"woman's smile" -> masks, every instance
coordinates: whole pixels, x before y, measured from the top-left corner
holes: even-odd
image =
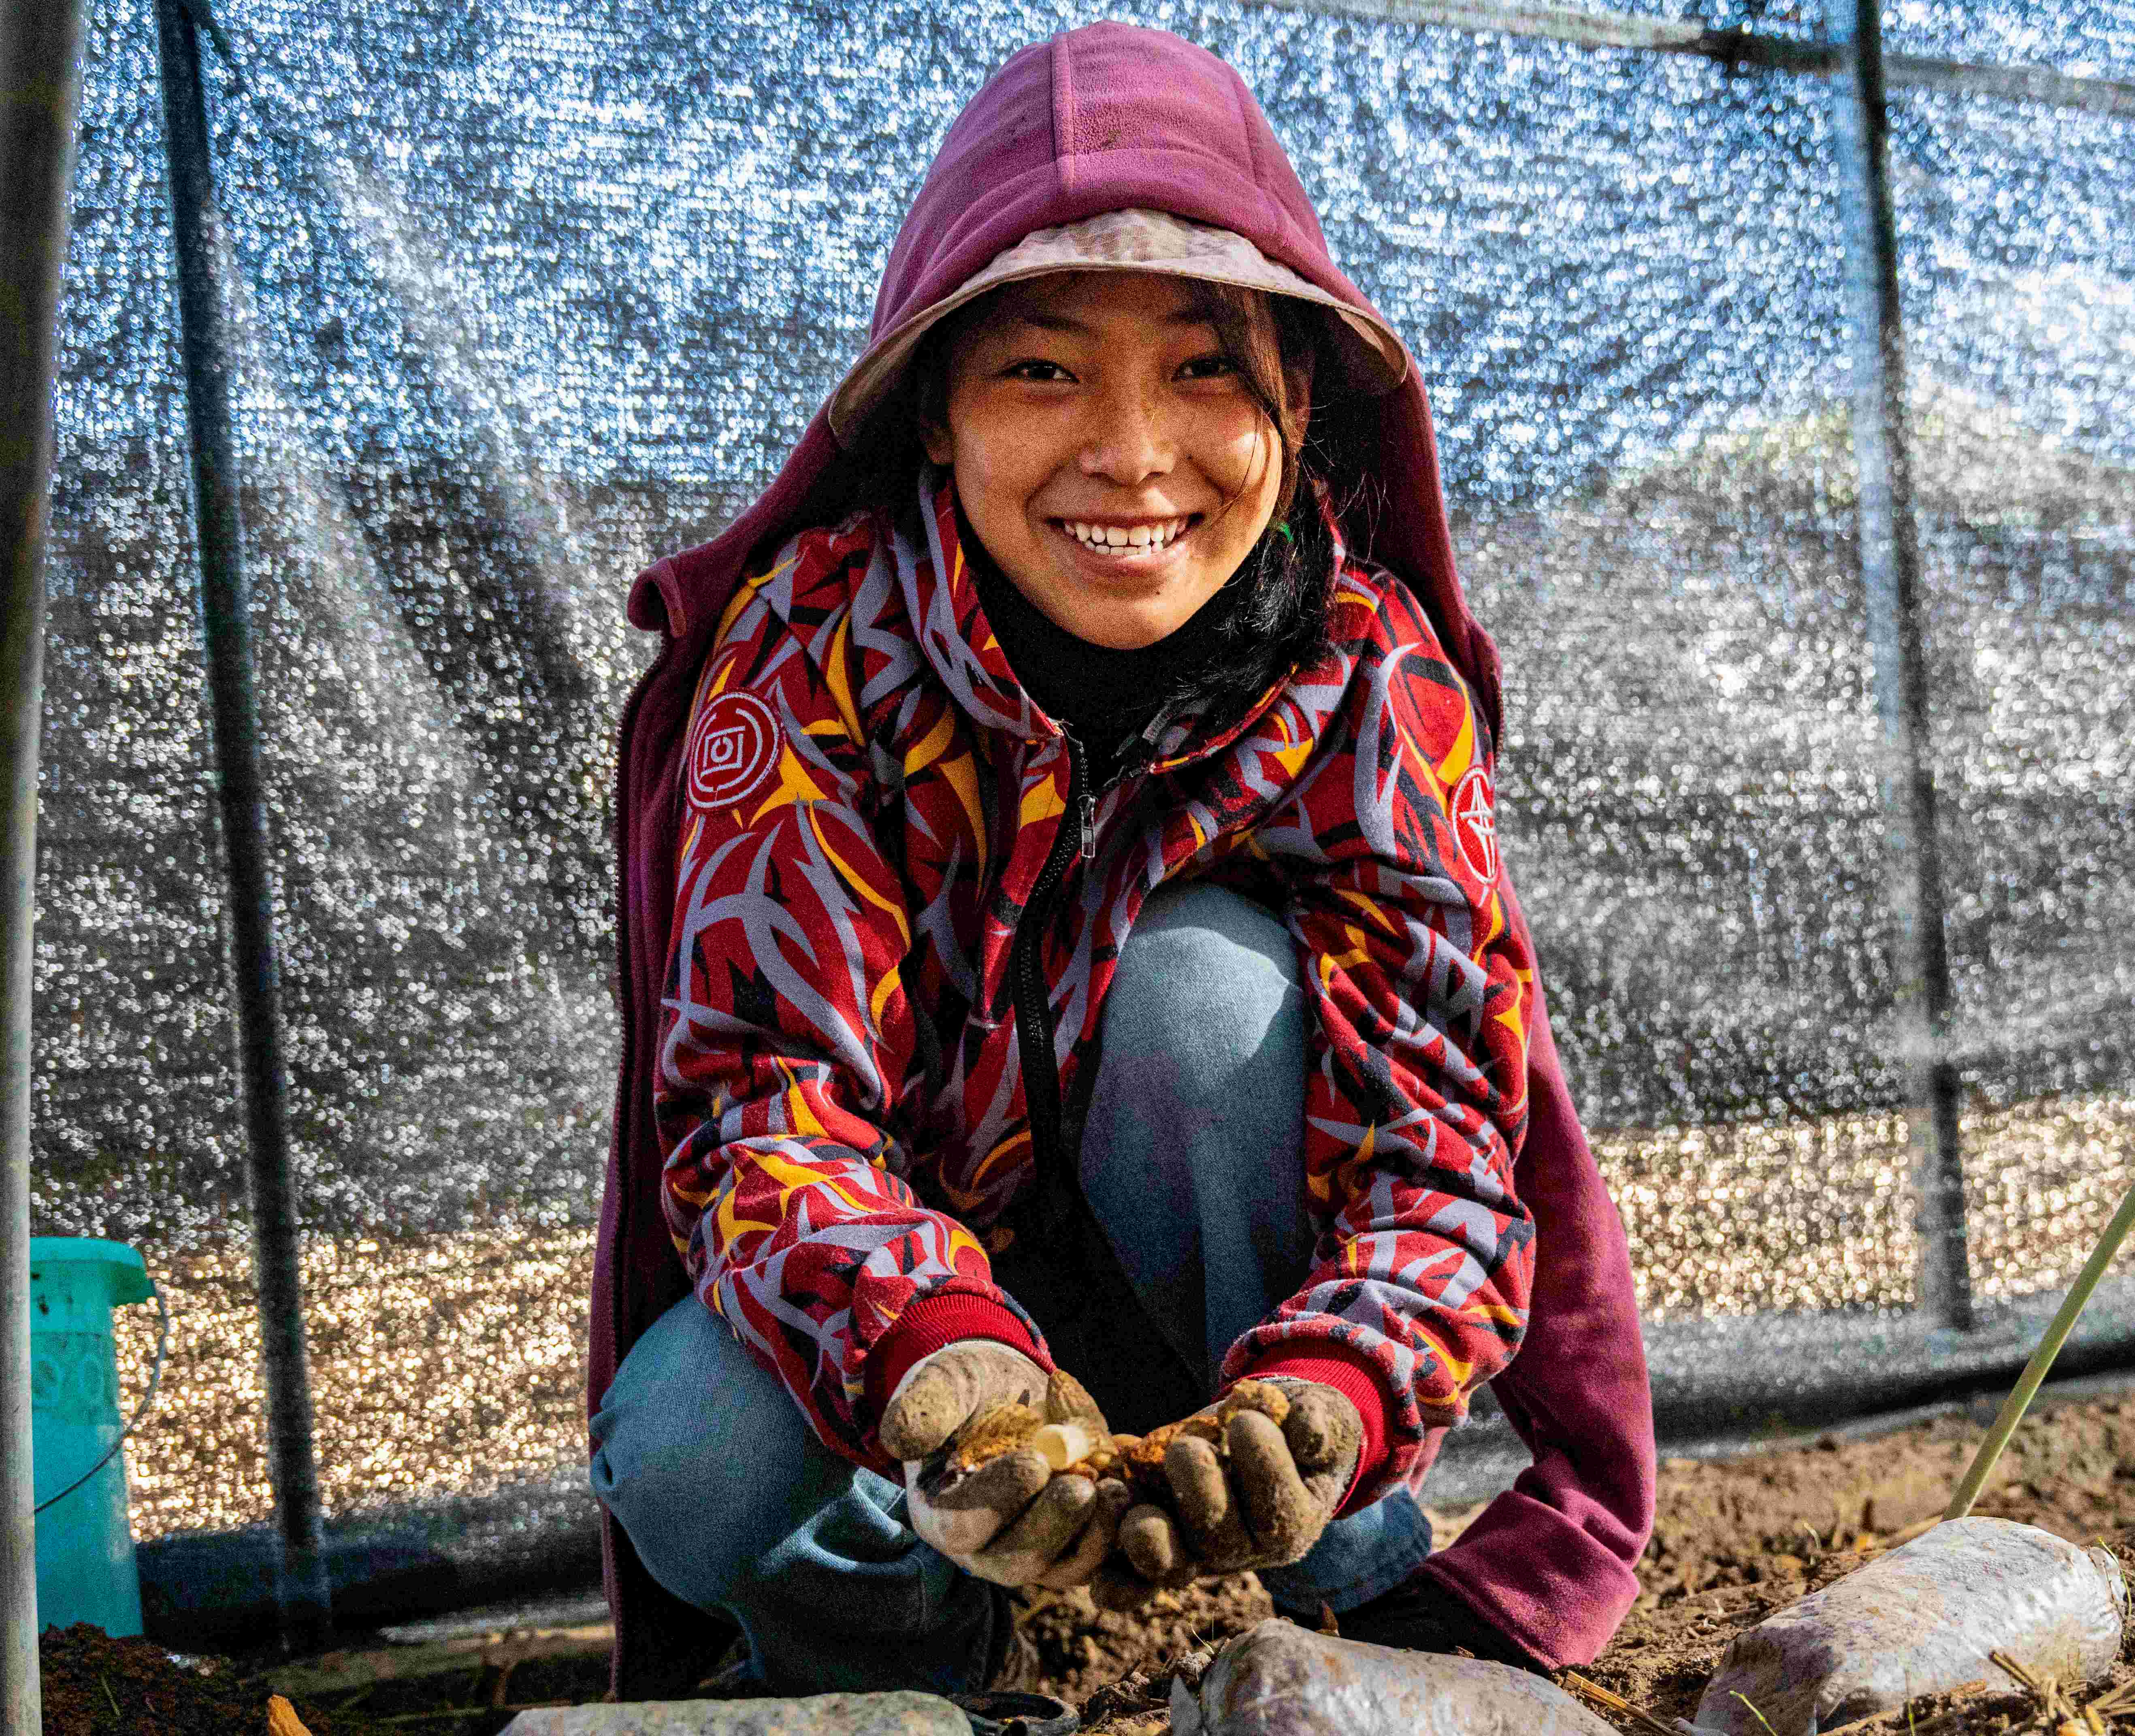
[[[1203,516],[1197,513],[1157,520],[1124,522],[1093,517],[1083,520],[1048,520],[1051,527],[1098,572],[1151,573],[1167,564],[1167,558],[1179,554]]]

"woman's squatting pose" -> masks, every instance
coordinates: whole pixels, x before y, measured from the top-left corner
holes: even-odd
[[[1529,934],[1494,830],[1498,661],[1459,590],[1418,369],[1395,332],[1334,265],[1310,206],[1251,93],[1220,60],[1166,33],[1106,23],[1066,33],[1008,61],[954,124],[897,240],[864,352],[763,497],[722,536],[640,575],[632,617],[667,637],[624,719],[620,816],[625,1054],[593,1301],[592,1477],[603,1504],[624,1698],[695,1681],[715,1608],[740,1623],[754,1676],[775,1690],[1008,1686],[1029,1676],[1006,1588],[1084,1585],[1116,1607],[1201,1574],[1254,1569],[1285,1612],[1337,1611],[1348,1637],[1547,1667],[1591,1659],[1628,1609],[1653,1514],[1652,1424],[1624,1241],[1563,1089]],[[1174,1443],[1152,1483],[1062,1472],[1028,1448],[946,1472],[955,1431],[1001,1403],[1087,1394],[1113,1429],[1142,1434],[1203,1411],[1245,1380],[1281,1396]],[[1535,1456],[1518,1484],[1438,1554],[1417,1497],[1440,1441],[1486,1383]]]

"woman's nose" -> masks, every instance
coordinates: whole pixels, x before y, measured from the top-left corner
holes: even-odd
[[[1175,445],[1159,403],[1145,387],[1135,386],[1101,394],[1091,406],[1092,424],[1082,449],[1081,467],[1085,475],[1102,477],[1123,484],[1136,483],[1153,474],[1166,473],[1172,466]]]

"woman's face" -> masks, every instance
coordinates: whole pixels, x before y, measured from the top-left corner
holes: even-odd
[[[1053,274],[1009,286],[994,297],[985,315],[952,340],[948,358],[946,424],[925,429],[928,456],[951,469],[964,513],[994,560],[1029,600],[1061,628],[1097,645],[1125,649],[1152,645],[1184,623],[1229,579],[1268,526],[1281,487],[1282,462],[1274,430],[1222,352],[1215,328],[1193,310],[1196,288],[1189,280],[1144,272]],[[1264,297],[1251,298],[1256,349],[1273,355],[1274,324]],[[1293,376],[1284,410],[1292,427],[1304,424],[1303,381]]]

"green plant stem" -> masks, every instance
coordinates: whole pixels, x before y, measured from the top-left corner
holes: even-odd
[[[1945,1520],[1960,1519],[1969,1514],[1985,1482],[2108,1266],[2135,1225],[2135,1185],[2128,1190],[2018,1380],[1956,1490],[1943,1516]]]
[[[1750,1710],[1769,1736],[1776,1736],[1776,1733],[1760,1709],[1751,1700],[1737,1690],[1731,1690],[1731,1696],[1736,1699]]]

